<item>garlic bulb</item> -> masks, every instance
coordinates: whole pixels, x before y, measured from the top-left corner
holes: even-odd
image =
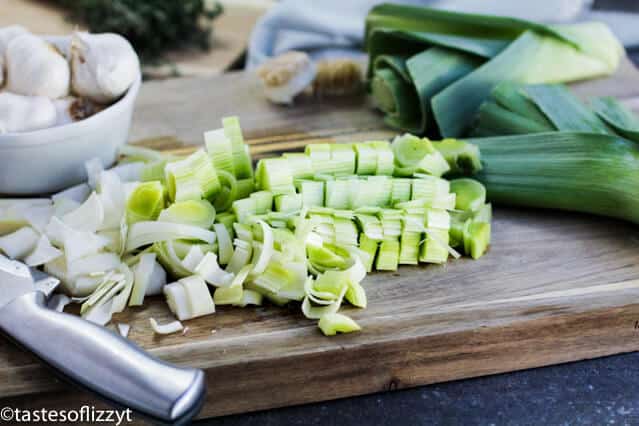
[[[29,31],[25,28],[21,26],[17,25],[13,25],[1,28],[0,29],[0,54],[3,54],[7,47],[10,41],[17,36],[25,34],[29,34]]]
[[[54,99],[66,96],[69,92],[70,78],[70,70],[69,65],[63,56],[51,45],[39,37],[29,34],[23,34],[13,38],[9,43],[5,55],[7,73],[6,78],[7,90],[21,95],[44,96]]]
[[[29,131],[52,127],[56,122],[56,109],[52,101],[46,97],[40,96],[35,97],[18,95],[6,92],[0,92],[0,134]]]
[[[275,103],[286,104],[292,103],[293,98],[307,88],[315,79],[316,69],[313,63],[305,52],[290,51],[264,62],[257,70],[257,73],[262,82],[267,98]]]
[[[55,100],[54,103],[56,110],[56,125],[63,125],[84,119],[100,111],[102,108],[85,98],[66,97],[64,98]]]
[[[106,103],[111,102],[123,95],[134,82],[139,74],[139,62],[136,54],[129,42],[121,36],[112,33],[92,34],[75,32],[72,37],[71,49],[72,89],[75,94],[100,103]]]
[[[11,40],[19,35],[26,34],[29,32],[23,26],[14,25],[0,28],[0,87],[4,84],[5,66],[5,52],[8,44]]]

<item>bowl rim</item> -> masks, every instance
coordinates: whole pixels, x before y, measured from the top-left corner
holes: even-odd
[[[74,122],[48,128],[24,132],[19,132],[0,134],[0,151],[10,148],[30,147],[36,145],[44,145],[56,143],[73,135],[81,134],[84,130],[95,130],[94,124],[99,124],[100,120],[111,114],[115,113],[125,108],[129,104],[134,104],[138,93],[142,83],[142,75],[139,71],[135,80],[120,99],[106,108],[87,118]]]

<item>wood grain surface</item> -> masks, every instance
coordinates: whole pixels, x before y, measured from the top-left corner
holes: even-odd
[[[313,322],[302,317],[299,307],[219,308],[217,314],[185,322],[189,332],[159,337],[153,335],[147,318],[167,321],[172,317],[162,300],[154,297],[145,307],[130,309],[114,320],[132,324],[130,339],[165,360],[206,370],[209,392],[201,417],[213,416],[323,400],[591,358],[639,349],[639,331],[634,326],[639,317],[639,263],[635,262],[639,246],[639,229],[624,222],[584,215],[536,210],[495,209],[493,245],[480,260],[460,259],[441,266],[401,267],[397,273],[371,273],[363,284],[370,299],[367,310],[345,309],[365,329],[360,333],[324,338]],[[261,99],[251,75],[239,73],[214,79],[180,80],[146,84],[141,93],[131,139],[154,138],[144,144],[174,150],[179,140],[192,144],[200,143],[202,131],[218,126],[222,115],[239,114],[253,151],[258,155],[307,142],[357,140],[391,136],[364,97],[345,100],[302,100],[295,109],[271,106]],[[78,408],[85,404],[99,405],[92,397],[55,379],[41,363],[4,340],[0,342],[0,405],[28,408]],[[623,92],[629,101],[639,94],[639,74],[626,64],[621,76],[579,87],[581,96]]]

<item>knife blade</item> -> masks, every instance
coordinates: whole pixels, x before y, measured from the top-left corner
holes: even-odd
[[[153,357],[122,336],[74,315],[57,312],[46,307],[46,299],[60,281],[37,270],[31,270],[25,265],[0,255],[0,332],[33,353],[65,378],[118,406],[130,407],[155,422],[186,424],[196,415],[202,405],[206,387],[204,373],[198,369],[175,366]]]

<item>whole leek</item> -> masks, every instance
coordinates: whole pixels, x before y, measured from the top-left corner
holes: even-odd
[[[481,149],[483,168],[476,178],[486,185],[489,200],[496,203],[584,212],[624,219],[639,224],[639,194],[636,189],[639,185],[639,147],[634,143],[619,136],[589,133],[552,132],[536,134],[467,139]]]
[[[446,137],[458,137],[468,133],[479,107],[497,83],[508,80],[529,83],[551,83],[571,81],[611,74],[617,67],[623,50],[619,42],[605,25],[597,23],[549,26],[511,18],[448,12],[404,5],[384,4],[371,9],[366,22],[366,48],[370,56],[369,71],[372,93],[376,104],[386,115],[385,122],[393,127],[418,133],[438,133]]]

